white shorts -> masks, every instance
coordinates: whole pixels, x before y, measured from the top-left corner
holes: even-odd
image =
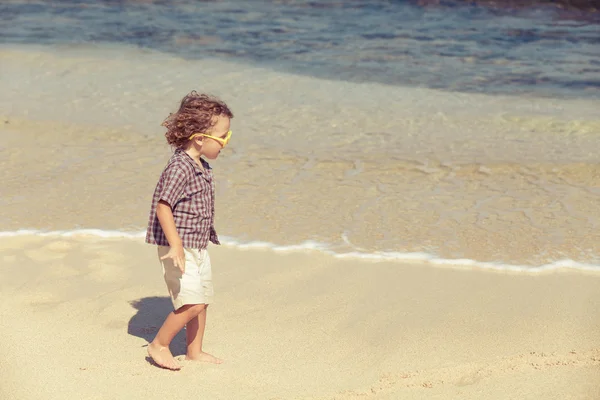
[[[186,304],[208,304],[212,303],[214,294],[211,265],[209,256],[206,249],[201,250],[188,248],[184,248],[185,260],[185,272],[182,274],[179,268],[175,267],[172,259],[160,260],[160,258],[167,254],[170,248],[169,246],[162,246],[158,245],[158,256],[163,268],[164,277],[175,311]]]

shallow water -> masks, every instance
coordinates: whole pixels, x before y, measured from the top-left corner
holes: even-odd
[[[28,47],[20,45],[0,49],[2,71],[0,109],[6,110],[0,130],[3,185],[2,230],[36,229],[45,231],[89,229],[138,233],[145,229],[151,193],[169,154],[160,124],[190,87],[190,82],[203,82],[203,89],[224,98],[235,112],[232,143],[213,164],[217,180],[217,228],[229,243],[270,243],[274,246],[298,246],[369,257],[435,259],[437,263],[465,259],[500,268],[550,266],[567,259],[566,265],[578,266],[600,264],[597,236],[600,175],[597,164],[600,102],[591,99],[565,100],[452,93],[425,89],[323,80],[218,60],[184,60],[161,53],[137,50],[127,47]]]

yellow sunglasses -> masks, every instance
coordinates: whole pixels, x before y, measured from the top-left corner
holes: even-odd
[[[202,133],[196,133],[190,136],[189,140],[191,140],[196,137],[200,136],[201,137],[205,137],[210,138],[218,142],[223,147],[225,147],[228,143],[232,134],[232,130],[229,130],[226,135],[225,138],[216,137],[208,134]]]

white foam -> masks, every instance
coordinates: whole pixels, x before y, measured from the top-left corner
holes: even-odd
[[[445,267],[492,270],[504,272],[531,273],[540,273],[568,269],[593,272],[600,272],[600,265],[582,263],[568,259],[559,260],[546,264],[537,266],[508,264],[491,262],[485,262],[469,259],[448,259],[440,258],[432,254],[420,252],[375,252],[355,251],[342,253],[334,251],[326,244],[314,241],[305,241],[301,243],[292,245],[279,245],[262,241],[241,241],[237,239],[225,236],[220,236],[221,245],[244,250],[251,250],[255,249],[281,252],[315,251],[327,254],[339,259],[358,259],[372,261],[394,261],[426,264]],[[77,229],[73,230],[47,231],[35,230],[0,231],[0,237],[36,236],[49,237],[80,237],[91,236],[105,238],[143,239],[146,232],[133,232],[93,229]]]
[[[314,241],[306,241],[293,245],[277,245],[269,242],[259,241],[242,242],[233,238],[221,236],[219,236],[220,242],[224,245],[241,249],[262,249],[271,250],[277,252],[289,252],[307,250],[327,252],[328,250],[328,246]]]

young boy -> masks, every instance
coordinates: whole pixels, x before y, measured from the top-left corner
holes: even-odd
[[[214,228],[214,185],[211,167],[203,158],[216,159],[231,137],[230,120],[234,116],[226,104],[215,98],[192,91],[182,99],[179,109],[161,124],[167,128],[165,135],[168,143],[176,149],[162,173],[154,192],[146,238],[147,243],[158,245],[158,254],[163,268],[164,276],[175,310],[169,314],[154,339],[148,346],[148,354],[160,367],[178,371],[181,367],[169,350],[169,345],[177,333],[185,326],[187,343],[186,359],[221,364],[221,360],[203,351],[202,343],[205,329],[207,309],[213,295],[211,263],[206,249],[209,241],[219,245],[217,234]]]

